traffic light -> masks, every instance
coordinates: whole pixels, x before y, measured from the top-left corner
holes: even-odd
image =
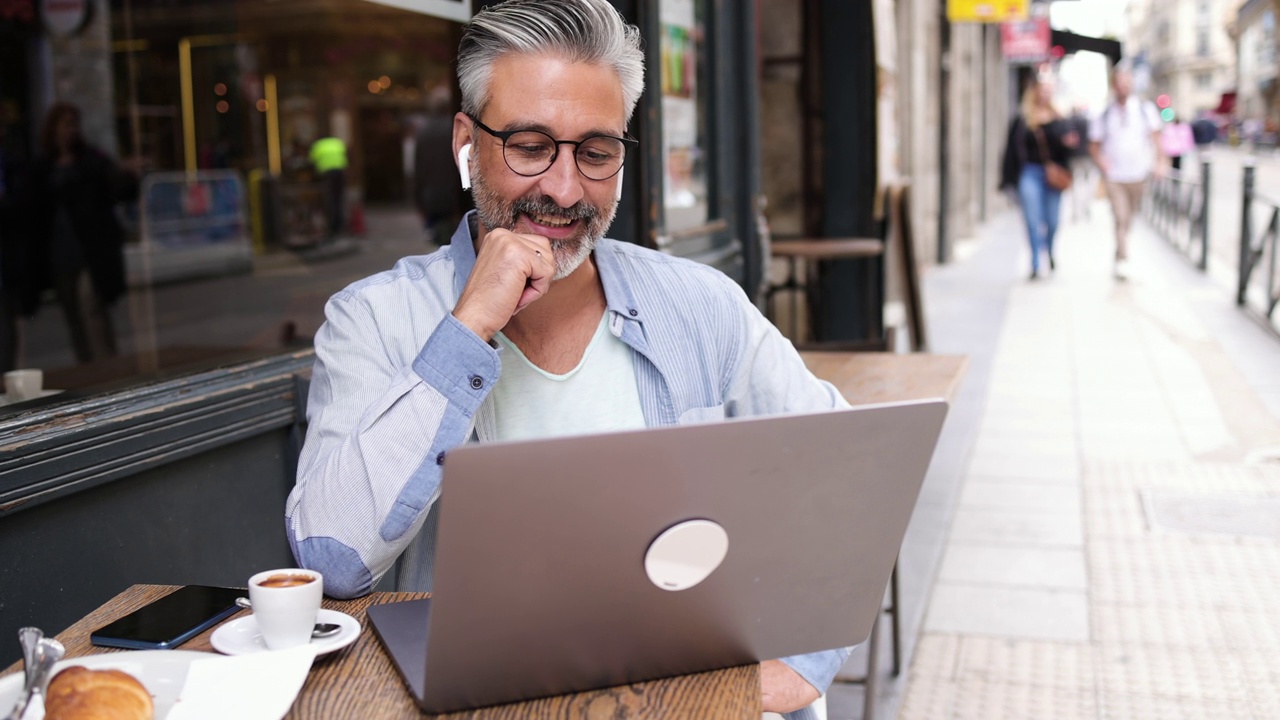
[[[1156,103],[1159,108],[1163,110],[1170,108],[1171,104],[1171,97],[1167,94],[1161,94],[1156,99]]]
[[[1175,111],[1171,108],[1165,108],[1160,111],[1160,116],[1163,121],[1168,122],[1173,122],[1176,116]]]

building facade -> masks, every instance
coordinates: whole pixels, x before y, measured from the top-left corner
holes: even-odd
[[[1237,4],[1236,0],[1136,0],[1131,5],[1130,17],[1131,21],[1130,54],[1141,58],[1149,74],[1149,83],[1144,93],[1153,98],[1167,94],[1178,117],[1190,119],[1202,112],[1218,108],[1224,93],[1235,91],[1235,43],[1228,32],[1228,24]]]
[[[1239,7],[1232,27],[1237,49],[1237,116],[1243,119],[1249,119],[1275,128],[1280,120],[1277,91],[1278,70],[1276,44],[1276,23],[1280,10],[1280,5],[1273,0],[1250,0]]]

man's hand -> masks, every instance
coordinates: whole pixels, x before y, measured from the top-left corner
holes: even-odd
[[[456,318],[487,342],[509,322],[510,318],[528,305],[546,294],[556,271],[556,265],[550,242],[542,236],[516,234],[504,229],[496,229],[487,233],[469,279],[453,312]]]
[[[787,713],[806,707],[818,699],[821,693],[801,676],[780,660],[770,660],[761,663],[760,672],[762,688],[762,703],[764,712]]]

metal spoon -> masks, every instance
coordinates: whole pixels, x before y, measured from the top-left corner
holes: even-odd
[[[330,637],[338,634],[342,629],[341,625],[333,623],[316,623],[311,634],[313,639],[321,639]],[[236,598],[236,604],[240,607],[248,610],[252,610],[251,600],[245,597]]]
[[[24,627],[19,630],[19,638],[23,652],[25,676],[23,689],[16,704],[5,720],[20,720],[30,701],[37,677],[38,654],[40,653],[39,642],[43,637],[43,633],[40,629],[32,627]]]

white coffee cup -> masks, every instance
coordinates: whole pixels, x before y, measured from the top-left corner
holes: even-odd
[[[255,574],[249,579],[248,586],[253,613],[265,643],[270,650],[280,650],[304,645],[310,642],[323,594],[323,576],[312,570],[286,568],[266,571]]]
[[[10,402],[19,402],[39,397],[43,389],[43,374],[41,370],[35,369],[10,370],[4,374],[4,382],[6,394]]]

